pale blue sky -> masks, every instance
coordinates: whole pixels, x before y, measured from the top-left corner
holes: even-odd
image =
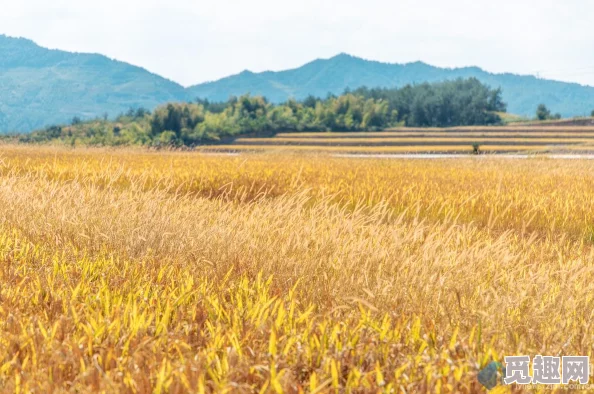
[[[543,77],[594,85],[594,29],[592,25],[594,1],[586,0],[549,1],[545,0],[488,1],[476,0],[348,0],[334,1],[312,0],[291,1],[277,0],[211,0],[207,2],[195,0],[0,0],[0,33],[31,38],[43,46],[81,52],[96,52],[141,66],[186,85],[217,79],[247,69],[258,71],[293,68],[319,57],[328,57],[344,52],[369,59],[399,63],[420,60],[439,66],[459,66],[476,65],[493,72],[539,73]]]

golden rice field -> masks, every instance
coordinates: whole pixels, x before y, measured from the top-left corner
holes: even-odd
[[[509,355],[593,355],[594,273],[594,161],[535,158],[524,160],[462,158],[454,160],[398,160],[339,158],[320,154],[256,153],[233,157],[181,152],[6,146],[0,146],[0,386],[4,392],[120,392],[141,393],[230,392],[323,393],[330,392],[463,393],[486,392],[475,378],[481,366]],[[508,392],[510,387],[497,387],[492,392]]]

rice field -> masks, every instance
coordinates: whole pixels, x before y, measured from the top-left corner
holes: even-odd
[[[328,146],[312,145],[279,145],[273,144],[243,145],[231,144],[229,145],[219,145],[201,146],[199,150],[205,152],[211,151],[220,152],[292,152],[301,152],[368,153],[466,153],[471,154],[473,150],[472,145],[414,145],[396,146],[382,145],[376,146],[364,144],[353,146],[340,146],[332,145]],[[543,149],[541,145],[486,145],[481,147],[481,151],[486,151],[499,153],[504,152],[520,152]]]
[[[195,152],[149,152],[137,149],[75,149],[0,145],[0,387],[7,392],[128,392],[132,393],[239,392],[403,392],[485,392],[476,379],[481,366],[510,354],[589,355],[593,354],[594,264],[594,162],[535,158],[517,162],[496,158],[422,161],[337,158],[322,154],[265,152],[234,157],[205,155]],[[496,387],[492,392],[508,392],[510,388]]]
[[[553,153],[574,152],[589,153],[594,152],[594,126],[520,126],[522,127],[463,127],[448,129],[423,129],[407,128],[378,132],[353,132],[279,133],[272,137],[244,137],[235,139],[232,143],[225,145],[215,145],[202,148],[206,150],[233,151],[293,150],[298,151],[356,153],[476,153],[476,149],[485,153]]]
[[[388,146],[451,145],[472,144],[473,142],[466,137],[448,137],[450,138],[438,137],[429,138],[423,137],[402,137],[398,138],[367,138],[363,139],[351,138],[325,138],[312,141],[312,138],[239,138],[234,141],[235,144],[247,143],[266,144],[289,144],[308,145],[313,144],[322,146],[329,145],[377,145]],[[525,138],[521,137],[505,138],[496,138],[488,136],[486,137],[475,137],[476,143],[498,145],[512,145],[533,144],[537,145],[558,144],[581,144],[594,142],[594,139],[582,138]]]
[[[498,127],[482,131],[457,131],[453,132],[437,131],[431,131],[435,129],[415,129],[409,128],[398,131],[366,132],[319,132],[311,133],[307,132],[293,133],[278,133],[275,137],[282,138],[384,138],[392,138],[407,137],[424,136],[448,138],[463,137],[509,137],[511,138],[520,136],[524,138],[537,137],[559,138],[574,137],[590,138],[594,137],[594,128],[581,128],[585,131],[569,131],[562,129],[564,131],[542,131],[542,128],[533,128],[525,131],[517,130],[509,130],[504,127]]]

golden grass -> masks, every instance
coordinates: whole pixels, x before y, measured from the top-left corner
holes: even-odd
[[[136,150],[37,148],[2,146],[0,150],[0,343],[3,349],[0,364],[0,386],[4,391],[200,392],[377,392],[475,392],[481,389],[475,378],[479,368],[491,360],[517,354],[592,355],[592,312],[594,308],[594,251],[592,247],[594,200],[594,163],[587,161],[469,159],[418,161],[333,158],[324,155],[266,154],[221,158],[193,153],[148,153]]]

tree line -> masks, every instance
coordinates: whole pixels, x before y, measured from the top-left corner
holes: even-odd
[[[220,141],[240,135],[270,135],[277,132],[326,131],[378,131],[397,126],[426,127],[439,127],[499,124],[501,120],[498,112],[505,112],[506,107],[501,98],[501,90],[482,85],[477,79],[471,78],[428,84],[409,85],[395,89],[377,89],[361,88],[338,96],[330,95],[323,99],[311,96],[303,100],[290,100],[281,104],[272,104],[264,97],[247,95],[231,98],[225,103],[215,103],[199,99],[191,103],[170,103],[159,107],[151,112],[143,108],[133,109],[111,121],[104,117],[86,121],[76,118],[68,125],[54,126],[18,137],[21,142],[41,142],[59,140],[73,144],[106,145],[159,145],[190,146]]]
[[[410,127],[445,127],[479,125],[490,125],[502,123],[498,113],[506,112],[506,105],[503,101],[501,89],[493,89],[483,84],[477,78],[470,78],[436,83],[426,83],[415,85],[408,85],[402,88],[389,89],[383,88],[368,89],[364,87],[356,90],[352,93],[359,96],[387,102],[389,111],[394,111],[398,114],[397,119]]]

